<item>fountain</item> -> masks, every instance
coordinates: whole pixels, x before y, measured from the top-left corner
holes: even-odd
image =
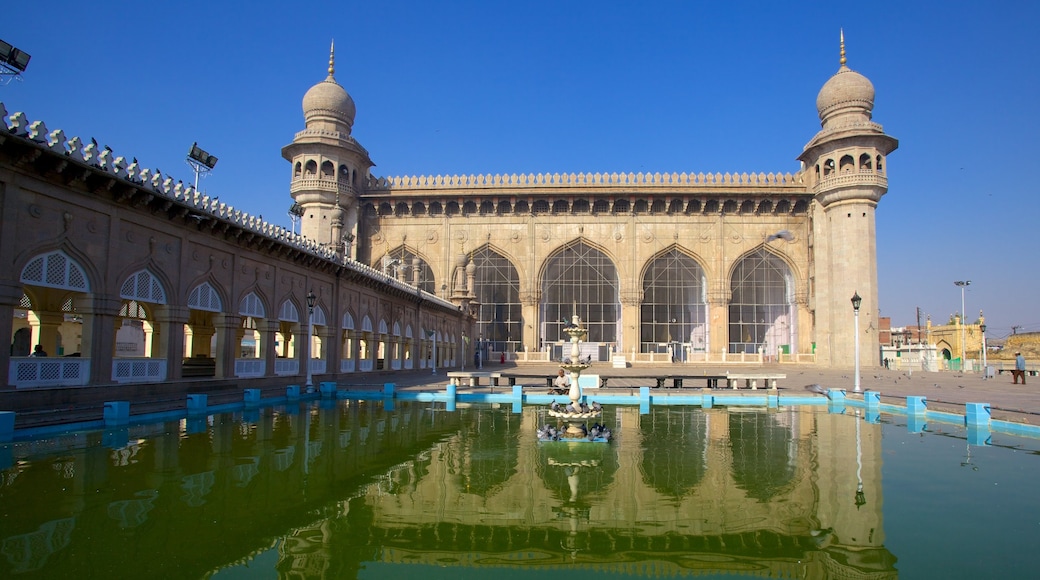
[[[581,372],[591,366],[591,356],[583,360],[580,351],[580,343],[587,335],[588,331],[581,323],[580,318],[576,313],[569,324],[563,330],[570,335],[571,348],[570,357],[563,357],[561,368],[571,374],[571,381],[568,397],[571,403],[562,408],[554,401],[548,412],[549,416],[556,418],[567,425],[565,429],[557,428],[547,425],[539,429],[538,436],[540,441],[575,441],[608,442],[612,434],[606,427],[596,424],[589,430],[587,420],[599,418],[603,411],[595,402],[591,408],[584,403],[580,379]]]

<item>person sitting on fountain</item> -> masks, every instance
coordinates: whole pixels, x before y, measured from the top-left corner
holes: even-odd
[[[564,370],[560,369],[557,376],[553,381],[553,386],[550,390],[549,394],[566,394],[569,392],[571,381],[570,376],[566,374]]]

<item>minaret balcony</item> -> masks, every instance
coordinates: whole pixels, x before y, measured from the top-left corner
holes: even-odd
[[[815,195],[829,190],[851,186],[866,186],[877,187],[887,191],[887,177],[883,174],[870,170],[864,170],[830,175],[822,178],[816,183],[812,190]]]
[[[334,179],[304,178],[293,180],[290,187],[290,193],[294,194],[311,191],[337,193],[341,195],[355,195],[355,188],[349,183],[340,182]]]

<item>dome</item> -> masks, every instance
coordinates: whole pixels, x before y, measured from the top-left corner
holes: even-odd
[[[320,112],[343,118],[352,125],[356,112],[354,101],[342,86],[340,86],[330,73],[328,78],[310,88],[304,96],[303,101],[303,111],[306,118],[312,114]]]
[[[817,102],[817,108],[821,120],[832,110],[839,107],[858,107],[870,112],[873,108],[875,92],[873,84],[864,76],[842,65],[838,72],[827,81],[818,93]]]
[[[345,123],[348,135],[355,118],[356,110],[354,102],[346,90],[335,81],[334,74],[334,44],[330,49],[330,55],[327,78],[309,89],[303,97],[302,106],[306,122],[310,125],[311,121],[329,121]]]

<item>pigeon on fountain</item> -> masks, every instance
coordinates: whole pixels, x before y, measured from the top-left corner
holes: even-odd
[[[540,428],[537,432],[537,436],[539,440],[545,440],[550,438],[550,432],[551,426],[547,424]]]
[[[602,406],[597,402],[593,401],[591,406],[593,411],[594,411],[598,412],[602,410]]]
[[[577,412],[577,410],[572,402],[565,407],[565,412],[571,414],[573,414]]]
[[[579,405],[581,414],[582,413],[588,413],[589,411],[589,407],[585,402],[581,402]]]
[[[560,408],[559,402],[553,401],[550,406],[551,411],[555,412],[559,412]]]
[[[562,361],[562,363],[566,365],[570,365],[572,364],[572,360],[568,357],[569,358],[564,358]]]
[[[611,431],[605,426],[601,426],[600,431],[600,436],[608,441],[611,437]]]
[[[581,364],[586,364],[586,365],[591,363],[591,354],[590,354],[585,357],[579,357],[578,362]]]
[[[590,441],[594,441],[596,439],[600,436],[600,429],[598,424],[595,424],[588,432],[588,437]]]

